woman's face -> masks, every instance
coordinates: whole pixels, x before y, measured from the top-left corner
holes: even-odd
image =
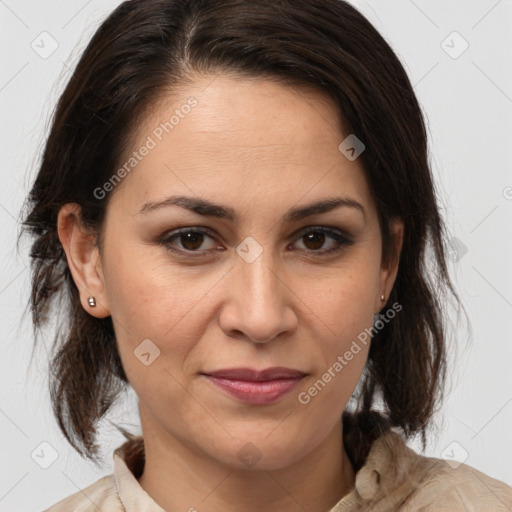
[[[139,397],[143,428],[231,466],[244,467],[247,452],[258,459],[258,468],[275,469],[292,464],[320,445],[340,424],[340,417],[364,369],[369,347],[357,337],[372,326],[373,315],[382,309],[381,294],[389,295],[397,269],[381,266],[381,238],[376,210],[359,161],[351,161],[337,148],[348,134],[341,134],[334,104],[321,94],[267,82],[220,76],[201,77],[155,109],[138,129],[136,140],[126,156],[125,176],[112,190],[106,217],[102,258],[98,266],[99,284],[91,281],[81,300],[91,314],[112,316],[121,359],[130,383]],[[285,395],[277,396],[260,384],[253,385],[261,392],[234,396],[205,375],[221,369],[246,368],[261,370],[277,366],[297,370],[306,376],[291,383]],[[312,204],[341,200],[336,208],[309,208]],[[87,295],[95,295],[99,308],[87,308]],[[180,195],[182,206],[171,203]],[[185,205],[200,204],[195,211]],[[178,228],[190,233],[177,235]]]

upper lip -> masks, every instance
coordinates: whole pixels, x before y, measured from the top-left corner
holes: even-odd
[[[211,376],[225,378],[233,380],[252,381],[268,381],[277,379],[296,378],[302,377],[306,375],[305,373],[298,370],[282,367],[271,367],[260,371],[249,368],[232,368],[206,372],[203,374]]]

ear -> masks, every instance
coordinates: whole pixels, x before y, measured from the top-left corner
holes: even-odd
[[[392,245],[392,252],[387,259],[383,259],[380,274],[380,285],[376,299],[376,305],[375,309],[377,313],[381,311],[385,305],[393,287],[398,272],[399,262],[403,241],[404,229],[403,221],[397,217],[390,220],[389,226]],[[384,296],[384,301],[381,300],[382,293]]]
[[[104,318],[110,315],[106,294],[99,250],[96,244],[96,235],[84,228],[81,218],[81,207],[75,203],[67,203],[60,208],[57,221],[58,236],[66,254],[67,262],[74,281],[79,291],[82,307],[91,315],[98,318]],[[96,306],[90,307],[88,299],[91,295],[95,298]]]

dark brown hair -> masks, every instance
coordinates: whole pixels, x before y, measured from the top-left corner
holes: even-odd
[[[122,3],[99,27],[80,59],[58,103],[37,176],[25,205],[24,229],[34,237],[31,251],[32,275],[31,309],[35,335],[55,314],[60,321],[54,339],[51,367],[51,400],[61,430],[78,452],[94,461],[97,455],[96,431],[99,420],[103,418],[127,383],[117,350],[111,317],[97,319],[83,310],[57,234],[57,215],[62,204],[73,202],[80,204],[83,223],[97,234],[99,247],[108,195],[99,200],[93,192],[113,175],[136,127],[155,101],[199,73],[232,73],[244,77],[276,80],[284,84],[312,87],[327,94],[338,108],[344,135],[355,134],[367,147],[359,157],[376,204],[383,241],[383,259],[393,257],[389,222],[394,216],[404,220],[404,238],[397,278],[388,301],[402,305],[402,311],[374,335],[360,389],[358,407],[367,414],[381,395],[388,424],[401,428],[407,438],[420,432],[425,446],[425,433],[443,393],[446,369],[445,296],[448,291],[460,302],[449,279],[445,259],[445,229],[441,218],[428,159],[427,136],[422,112],[404,68],[386,41],[363,15],[344,0],[132,0]],[[431,261],[427,269],[427,249],[431,249]]]

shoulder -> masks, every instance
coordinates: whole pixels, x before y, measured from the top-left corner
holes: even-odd
[[[446,460],[420,455],[406,445],[402,436],[390,429],[374,442],[363,466],[356,476],[356,488],[358,497],[367,504],[379,502],[379,510],[388,510],[411,511],[417,510],[436,511],[507,511],[512,510],[512,488],[506,484],[487,475],[466,464],[449,464]]]
[[[418,491],[414,497],[414,504],[419,507],[427,505],[436,505],[437,510],[469,511],[482,512],[489,510],[507,512],[512,511],[512,487],[466,464],[461,464],[456,467],[452,467],[445,460],[429,457],[417,456],[425,459],[425,464],[429,469],[424,480],[419,482]]]
[[[87,487],[65,498],[44,511],[45,512],[96,512],[100,510],[104,512],[111,512],[124,511],[117,489],[114,474],[103,477]]]

